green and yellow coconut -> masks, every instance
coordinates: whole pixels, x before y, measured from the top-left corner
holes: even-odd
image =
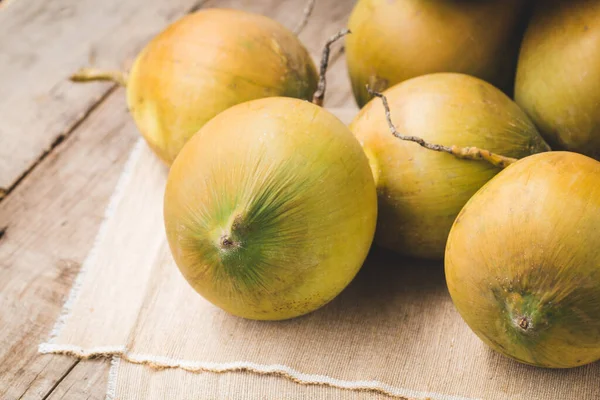
[[[371,163],[379,199],[379,215],[375,242],[382,246],[406,255],[431,259],[443,259],[447,236],[454,220],[466,202],[476,191],[501,170],[498,166],[475,160],[458,159],[454,155],[432,151],[412,142],[401,140],[390,133],[382,102],[374,98],[363,108],[350,125],[350,129],[360,142]],[[500,90],[480,79],[468,75],[453,73],[437,73],[414,78],[394,86],[384,92],[389,104],[392,121],[401,134],[420,138],[428,142],[448,146],[475,147],[513,158],[520,158],[549,149],[530,120],[518,106]]]
[[[515,91],[516,102],[528,113],[544,138],[555,148],[578,152],[600,160],[600,3],[596,0],[576,0],[570,1],[548,0],[538,2],[531,22],[526,32],[519,58]]]
[[[168,241],[177,265],[190,285],[206,299],[229,313],[250,319],[275,320],[295,317],[312,311],[329,302],[345,288],[360,269],[373,240],[377,211],[377,195],[368,161],[357,140],[340,120],[319,106],[297,99],[275,97],[247,102],[231,107],[207,123],[183,148],[171,167],[165,192],[164,217]]]
[[[151,148],[166,164],[171,164],[186,141],[208,121],[222,111],[234,105],[250,100],[275,96],[283,96],[310,100],[317,87],[317,74],[313,61],[304,46],[293,33],[277,22],[267,17],[234,9],[204,9],[181,18],[169,26],[150,41],[138,55],[124,83],[127,89],[127,104],[138,128]],[[108,77],[91,71],[85,71],[74,76],[73,80],[90,80]]]
[[[347,39],[346,58],[355,98],[359,106],[365,105],[370,98],[364,86],[369,84],[373,90],[382,91],[400,82],[417,76],[439,72],[455,72],[473,75],[490,82],[508,93],[512,93],[514,74],[519,47],[529,8],[529,1],[512,0],[461,1],[449,0],[359,0],[352,11],[348,25],[352,33]]]
[[[600,359],[600,208],[600,162],[580,154],[568,152],[550,152],[531,156],[514,163],[496,176],[470,199],[455,221],[449,236],[445,256],[446,279],[453,302],[467,324],[491,348],[521,362],[543,367],[564,368],[580,366]]]

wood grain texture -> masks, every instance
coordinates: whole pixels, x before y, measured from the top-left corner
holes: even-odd
[[[47,338],[73,282],[98,230],[104,211],[130,149],[138,134],[126,110],[123,90],[106,83],[75,85],[65,79],[80,66],[91,65],[109,68],[126,66],[145,42],[169,22],[203,2],[199,0],[141,0],[77,1],[15,0],[0,6],[0,88],[4,94],[0,101],[0,189],[11,190],[0,204],[0,231],[6,227],[5,234],[0,236],[0,399],[104,399],[109,360],[78,362],[69,357],[37,354],[37,345]],[[344,26],[353,1],[318,0],[314,13],[300,37],[317,62],[325,40]],[[212,1],[206,1],[205,7],[233,7],[269,15],[292,29],[300,18],[304,3],[296,0]],[[349,87],[342,58],[331,63],[326,107],[344,107],[350,104]]]
[[[33,398],[49,389],[75,361],[66,357],[38,356],[37,345],[46,340],[73,282],[97,232],[104,210],[130,149],[138,135],[126,109],[123,90],[118,90],[79,127],[78,131],[59,146],[0,204],[0,220],[7,229],[0,243],[0,399],[19,399],[24,393]]]
[[[22,1],[18,0],[0,8],[0,121],[0,192],[6,192],[63,138],[68,136],[93,106],[111,88],[112,84],[100,83],[77,85],[68,81],[68,76],[81,67],[92,64],[107,68],[122,68],[131,61],[146,42],[169,22],[201,4],[203,0],[127,0],[108,0],[99,2],[95,0],[28,0]]]
[[[9,390],[7,394],[8,399],[30,400],[44,399],[48,393],[52,391],[71,371],[80,361],[64,356],[44,356],[35,361],[36,374],[33,380],[30,374],[26,373],[21,376],[13,376],[12,380],[7,382],[19,390]],[[28,372],[29,366],[20,368],[20,372]],[[0,379],[0,387],[4,382]],[[48,373],[48,371],[55,371],[55,373]],[[30,362],[33,359],[29,357]],[[20,393],[19,397],[15,397]]]
[[[46,400],[104,400],[105,398],[108,380],[108,372],[110,368],[110,359],[96,359],[78,363],[60,383],[49,395]]]

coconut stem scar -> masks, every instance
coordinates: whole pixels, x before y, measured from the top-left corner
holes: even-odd
[[[527,330],[529,326],[529,321],[527,317],[521,317],[518,319],[518,323],[519,327],[523,329],[523,330]]]

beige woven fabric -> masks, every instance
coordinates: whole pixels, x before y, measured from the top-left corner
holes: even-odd
[[[68,353],[81,357],[99,354],[120,354],[122,359],[118,368],[113,368],[109,395],[119,399],[300,398],[367,399],[389,396],[449,400],[465,398],[504,399],[600,399],[600,363],[566,371],[546,370],[521,365],[488,350],[470,331],[456,312],[446,291],[442,264],[403,259],[383,250],[375,249],[354,282],[337,298],[323,309],[303,317],[283,322],[256,322],[230,316],[208,303],[188,286],[173,263],[166,242],[161,215],[166,169],[141,142],[136,148],[109,208],[97,242],[84,267],[49,342],[40,346],[42,352]],[[175,368],[155,371],[158,366]]]

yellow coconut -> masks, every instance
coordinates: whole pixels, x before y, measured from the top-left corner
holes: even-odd
[[[126,80],[115,73],[91,70],[84,70],[71,78],[77,81],[85,81],[103,79],[117,80],[126,85],[128,106],[139,130],[155,153],[168,164],[172,162],[186,141],[209,120],[220,112],[236,104],[263,97],[282,96],[310,100],[317,87],[317,72],[310,56],[303,45],[293,33],[277,22],[264,16],[233,9],[204,9],[177,20],[152,39],[138,55]]]
[[[364,86],[368,84],[375,90],[381,91],[410,78],[436,72],[457,72],[477,76],[508,92],[512,92],[514,73],[519,46],[530,1],[512,0],[467,1],[443,0],[359,0],[352,12],[348,25],[353,34],[347,38],[346,57],[355,98],[359,106],[366,104],[370,98]]]
[[[309,54],[294,34],[275,21],[263,16],[232,9],[206,9],[182,18],[154,38],[140,53],[132,68],[127,85],[127,99],[132,114],[140,130],[150,145],[162,159],[170,164],[185,142],[209,120],[220,112],[236,104],[253,99],[274,96],[286,96],[310,99],[316,88],[317,73]]]
[[[600,359],[600,234],[600,162],[576,153],[566,152],[547,152],[522,159],[501,172],[472,197],[454,223],[448,241],[445,260],[446,279],[454,304],[468,325],[487,344],[501,353],[524,363],[545,367],[563,368],[583,365]]]
[[[251,319],[276,320],[294,317],[313,311],[330,301],[348,285],[362,265],[373,239],[377,207],[376,191],[368,162],[358,142],[343,123],[323,108],[305,101],[281,97],[250,101],[230,108],[209,121],[184,147],[171,167],[165,194],[164,215],[168,241],[177,265],[191,286],[210,302],[232,314]]]
[[[582,153],[600,160],[600,3],[596,0],[584,0],[562,1],[552,0],[538,2],[531,23],[526,32],[519,58],[515,91],[515,99],[530,116],[544,137],[553,147]]]
[[[350,129],[359,140],[370,160],[377,187],[379,202],[379,216],[375,241],[380,245],[403,254],[422,258],[439,259],[443,257],[447,236],[455,217],[467,201],[479,188],[501,170],[486,162],[459,159],[449,154],[435,152],[421,147],[416,143],[399,140],[390,133],[381,101],[374,98],[363,108],[350,125]],[[549,149],[530,120],[520,108],[502,92],[484,81],[464,74],[440,73],[417,77],[396,85],[384,92],[389,103],[392,120],[400,133],[419,137],[429,142],[449,146],[474,146],[513,158],[519,158]]]

